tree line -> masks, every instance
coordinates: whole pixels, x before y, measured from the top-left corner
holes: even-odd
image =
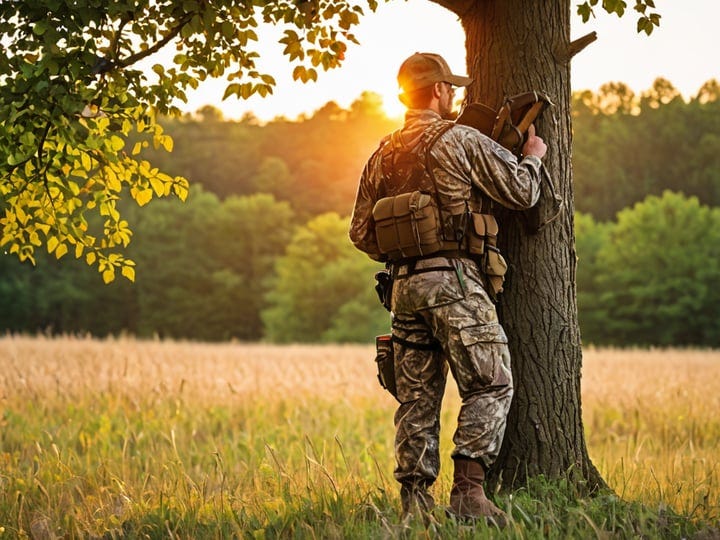
[[[164,123],[176,145],[170,156],[147,149],[148,160],[172,174],[186,175],[194,186],[186,203],[175,200],[155,200],[140,211],[130,203],[123,211],[136,232],[127,255],[137,262],[136,284],[120,280],[105,286],[94,271],[78,261],[38,253],[36,268],[8,256],[0,257],[0,328],[15,332],[89,333],[102,335],[126,332],[136,335],[205,340],[265,340],[275,342],[323,342],[368,341],[389,328],[388,316],[375,297],[373,273],[381,267],[354,249],[347,240],[347,222],[360,169],[380,138],[399,124],[383,114],[378,96],[364,94],[346,110],[330,102],[311,116],[293,122],[280,118],[263,126],[249,114],[238,122],[224,120],[217,109],[207,107],[190,116]],[[597,93],[583,92],[574,94],[574,149],[578,300],[582,335],[585,343],[624,345],[719,345],[720,217],[720,157],[709,151],[720,130],[720,90],[711,80],[687,103],[667,81],[657,80],[652,89],[636,97],[624,84],[607,84]]]

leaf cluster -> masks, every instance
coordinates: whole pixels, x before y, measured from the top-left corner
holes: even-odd
[[[653,32],[654,28],[660,26],[660,14],[656,12],[649,12],[648,8],[654,9],[655,5],[654,0],[635,0],[634,10],[638,13],[637,26],[637,33],[644,32],[647,36]],[[623,0],[602,0],[601,8],[609,14],[615,14],[619,17],[623,16],[627,8],[627,2]],[[595,8],[598,4],[600,0],[588,0],[580,4],[577,4],[577,14],[581,17],[583,22],[587,22],[590,18],[595,16]]]
[[[282,42],[295,68],[295,77],[304,81],[315,80],[317,68],[330,69],[340,65],[348,42],[357,42],[351,31],[364,9],[355,3],[320,1],[239,2],[212,0],[114,2],[95,0],[31,0],[0,3],[0,31],[5,52],[0,61],[0,186],[0,245],[23,260],[35,261],[35,249],[44,246],[59,259],[69,252],[97,266],[106,282],[113,281],[117,269],[128,279],[134,279],[134,263],[122,253],[132,239],[130,229],[118,210],[117,201],[127,195],[143,207],[154,197],[173,195],[185,200],[189,184],[183,176],[170,177],[139,156],[148,145],[172,151],[172,141],[157,122],[157,114],[178,114],[177,101],[186,101],[186,91],[208,77],[225,77],[229,83],[224,97],[271,93],[276,79],[256,67],[257,25],[261,23],[289,25]],[[149,77],[141,62],[168,45],[176,47],[171,66],[154,64]],[[102,215],[102,223],[94,231],[89,224],[88,214]],[[130,148],[126,142],[131,133],[144,140]],[[373,10],[377,2],[369,0],[366,4]]]

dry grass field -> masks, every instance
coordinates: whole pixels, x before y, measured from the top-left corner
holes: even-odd
[[[274,346],[255,344],[205,344],[117,339],[21,337],[0,337],[0,402],[2,406],[0,449],[0,532],[9,537],[55,538],[60,537],[389,537],[397,536],[397,496],[392,474],[392,415],[395,402],[377,386],[372,346]],[[720,351],[596,350],[584,352],[583,408],[590,456],[619,497],[660,513],[669,510],[712,527],[720,515]],[[588,531],[598,537],[654,537],[635,516],[617,526],[612,515],[588,518],[589,510],[570,514],[552,509],[546,517],[525,516],[519,499],[508,537],[550,537],[548,523],[566,522],[555,537],[582,536]],[[450,392],[443,418],[443,450],[447,459],[457,400]],[[447,469],[435,487],[440,499],[450,489]]]

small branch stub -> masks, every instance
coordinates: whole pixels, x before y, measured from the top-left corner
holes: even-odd
[[[568,47],[564,53],[559,55],[559,59],[566,63],[570,61],[573,57],[593,42],[597,40],[597,32],[593,31],[569,43]]]

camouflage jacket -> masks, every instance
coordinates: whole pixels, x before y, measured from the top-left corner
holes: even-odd
[[[474,200],[478,206],[483,197],[510,209],[521,210],[532,207],[538,201],[540,190],[540,159],[530,155],[520,161],[509,151],[474,128],[462,125],[453,125],[435,142],[430,151],[430,161],[442,207],[452,208]],[[350,239],[356,247],[378,261],[384,260],[377,247],[372,210],[377,200],[386,190],[383,185],[382,151],[385,145],[390,144],[390,138],[386,137],[369,159],[361,175],[349,231]],[[426,129],[434,123],[442,120],[438,114],[431,110],[412,109],[407,112],[404,125],[399,134],[404,145],[411,147],[419,142]],[[479,207],[471,210],[480,211]]]

